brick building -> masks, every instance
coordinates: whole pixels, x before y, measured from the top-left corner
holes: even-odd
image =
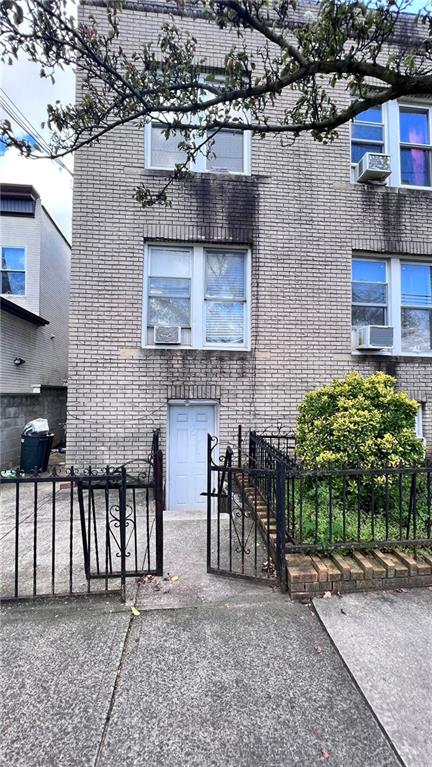
[[[175,144],[162,141],[156,124],[142,129],[125,125],[109,135],[99,144],[79,151],[75,171],[70,333],[68,463],[118,463],[147,453],[152,429],[159,426],[166,447],[168,508],[190,508],[202,502],[205,432],[217,433],[222,444],[234,440],[238,423],[261,430],[282,423],[286,429],[295,428],[297,407],[306,392],[355,368],[367,374],[379,370],[394,374],[403,388],[419,402],[418,428],[432,442],[432,251],[431,180],[432,104],[414,101],[385,105],[362,116],[356,129],[346,124],[333,144],[323,147],[306,135],[287,148],[276,136],[258,140],[226,134],[217,146],[215,161],[199,161],[190,180],[175,182],[172,208],[143,210],[133,198],[134,188],[143,181],[158,188],[177,159]],[[132,51],[143,40],[155,38],[167,5],[129,2],[121,19],[122,43]],[[203,19],[179,17],[178,22],[192,30],[216,71],[222,71],[229,35],[212,27]],[[385,184],[355,183],[353,164],[366,150],[390,155],[392,172]],[[351,330],[353,326],[380,325],[393,327],[391,348],[359,350],[357,333]],[[167,324],[180,332],[177,344],[160,343]],[[81,7],[81,15],[92,13],[102,22],[105,10],[89,3]]]

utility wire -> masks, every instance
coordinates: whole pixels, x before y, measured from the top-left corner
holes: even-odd
[[[23,130],[37,140],[37,142],[41,149],[50,157],[51,150],[47,142],[39,132],[17,106],[4,90],[4,89],[0,87],[0,92],[5,95],[0,95],[0,105],[7,113],[19,126]],[[74,174],[60,158],[50,158],[55,162],[72,176]]]

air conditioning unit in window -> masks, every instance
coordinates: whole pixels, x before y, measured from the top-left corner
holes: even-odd
[[[181,344],[181,326],[176,326],[156,325],[154,328],[154,344]]]
[[[390,349],[393,345],[393,327],[389,326],[368,325],[357,328],[356,348],[360,351]]]
[[[384,182],[391,173],[391,157],[380,153],[366,152],[354,168],[354,177],[356,182],[364,183],[372,181],[373,182]]]

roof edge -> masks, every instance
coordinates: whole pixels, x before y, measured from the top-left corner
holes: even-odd
[[[35,325],[42,326],[50,324],[50,322],[42,317],[27,309],[2,296],[0,298],[0,308],[5,311],[11,314],[27,321]]]

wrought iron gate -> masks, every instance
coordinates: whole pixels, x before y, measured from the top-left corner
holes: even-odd
[[[105,471],[67,469],[55,470],[50,474],[15,475],[12,471],[0,478],[2,489],[2,542],[0,595],[3,600],[11,600],[118,591],[125,600],[127,579],[147,574],[163,575],[163,458],[155,432],[151,454],[148,459],[132,461],[118,468],[106,467]]]
[[[85,573],[87,580],[101,580],[108,584],[108,579],[119,579],[121,592],[123,599],[125,594],[126,578],[135,578],[146,574],[163,575],[163,471],[161,451],[157,450],[142,472],[128,472],[126,465],[102,475],[94,475],[90,472],[77,480],[77,487]]]
[[[285,545],[285,469],[282,463],[268,468],[257,468],[249,461],[243,464],[240,453],[236,464],[233,451],[229,446],[217,462],[214,457],[218,446],[218,439],[208,434],[207,456],[207,570],[211,573],[270,581],[278,579],[282,590],[286,590]]]

